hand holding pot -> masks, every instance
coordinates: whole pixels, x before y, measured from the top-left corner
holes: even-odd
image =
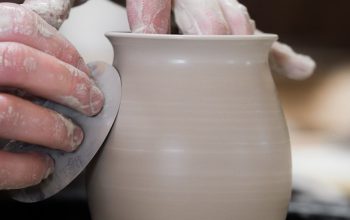
[[[89,77],[89,70],[74,46],[70,43],[51,26],[33,12],[20,5],[7,3],[0,3],[0,10],[0,138],[10,140],[16,140],[45,146],[55,149],[67,151],[74,151],[79,145],[83,138],[83,131],[68,119],[53,111],[36,105],[25,97],[16,95],[22,90],[36,96],[53,101],[72,108],[86,115],[96,115],[101,109],[104,102],[103,94]],[[36,184],[46,177],[53,171],[54,163],[48,156],[31,153],[27,154],[16,154],[0,150],[0,189],[12,189],[21,188]]]
[[[236,0],[145,0],[141,1],[127,0],[127,6],[129,21],[132,32],[139,33],[152,33],[165,34],[169,32],[170,28],[170,13],[172,8],[174,11],[176,22],[183,34],[224,34],[243,35],[260,34],[255,29],[255,22],[251,19],[245,6],[241,4]],[[294,79],[303,79],[309,77],[313,72],[315,68],[315,63],[310,57],[296,53],[288,46],[277,42],[273,45],[270,56],[270,65],[273,72],[284,74],[288,77]]]

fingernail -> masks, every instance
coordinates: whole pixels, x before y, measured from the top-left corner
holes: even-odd
[[[81,128],[80,128],[76,126],[76,127],[73,132],[72,149],[73,151],[77,149],[81,144],[84,138],[84,134]]]
[[[91,116],[98,114],[102,109],[104,104],[104,96],[103,94],[98,87],[94,85],[91,89],[90,92],[90,108]]]
[[[46,155],[45,158],[47,166],[48,167],[47,170],[44,175],[43,178],[44,179],[48,178],[54,171],[54,160],[48,155]]]

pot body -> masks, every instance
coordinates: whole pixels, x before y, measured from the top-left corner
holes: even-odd
[[[119,71],[122,81],[122,99],[118,116],[110,135],[93,166],[88,181],[88,192],[90,209],[94,220],[253,220],[285,220],[291,189],[291,165],[289,137],[268,64],[268,53],[276,35],[250,36],[175,36],[110,33],[108,36],[112,43],[115,51],[114,65]]]

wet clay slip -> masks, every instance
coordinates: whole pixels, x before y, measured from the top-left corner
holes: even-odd
[[[122,82],[122,95],[119,114],[113,128],[100,153],[91,167],[88,183],[88,192],[90,209],[94,220],[285,220],[291,188],[291,170],[289,137],[268,64],[268,55],[271,45],[278,38],[274,35],[244,36],[201,36],[153,35],[118,33],[108,33],[108,37],[112,42],[115,52],[114,66],[119,70]]]

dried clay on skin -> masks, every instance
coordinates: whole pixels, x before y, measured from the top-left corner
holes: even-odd
[[[26,52],[26,48],[19,44],[15,43],[5,43],[1,44],[0,42],[0,70],[4,70],[7,71],[10,69],[23,72],[30,73],[34,71],[36,71],[38,65],[36,60],[35,58],[31,56],[27,56]]]
[[[32,10],[38,14],[47,22],[51,25],[58,29],[62,24],[68,17],[71,8],[75,1],[76,0],[26,0],[22,5]]]
[[[10,30],[11,28],[11,26],[10,25],[12,21],[12,17],[10,15],[1,13],[0,19],[0,32],[6,32]],[[1,9],[0,11],[1,12]]]
[[[22,6],[9,3],[4,3],[0,9],[0,15],[1,13],[0,22],[0,37],[5,39],[1,41],[7,41],[8,38],[18,36],[20,39],[29,37],[37,39],[37,42],[43,38],[51,38],[55,33],[55,28],[47,24],[43,19],[33,12],[27,9]],[[49,40],[55,40],[54,38]],[[41,42],[45,44],[45,41]]]
[[[184,34],[200,34],[198,35],[207,34],[230,34],[228,25],[227,24],[216,1],[211,1],[207,0],[203,1],[177,0],[175,0],[174,3],[173,8],[175,15],[176,22]]]
[[[59,98],[61,103],[65,103],[64,104],[88,115],[92,116],[96,114],[100,111],[104,101],[103,96],[103,95],[100,91],[96,86],[92,85],[89,92],[89,90],[86,85],[82,84],[81,84],[76,87],[75,92],[76,95],[81,96],[83,92],[85,96],[88,92],[88,99],[85,105],[77,97],[73,96],[62,96]]]
[[[128,17],[132,32],[137,33],[165,34],[169,32],[170,27],[170,23],[171,1],[169,0],[139,0],[141,1],[128,0],[127,5]]]
[[[184,34],[236,34],[245,35],[254,33],[255,25],[253,21],[250,18],[246,7],[235,0],[218,0],[214,1],[210,0],[175,0],[173,6],[175,14],[176,22]]]
[[[37,64],[36,60],[32,57],[26,57],[23,62],[23,64],[24,68],[27,73],[30,73],[36,70],[37,66]]]
[[[238,35],[250,35],[254,34],[255,28],[255,24],[251,19],[249,15],[248,11],[246,7],[235,0],[218,0],[221,9],[226,21],[230,27],[231,34]]]
[[[73,124],[73,123],[71,120],[67,119],[61,115],[60,114],[56,114],[57,122],[56,120],[55,132],[56,136],[58,133],[62,128],[66,131],[67,139],[69,142],[70,149],[66,149],[69,151],[74,151],[81,143],[83,138],[83,134],[77,126]]]
[[[29,11],[21,6],[15,4],[9,3],[2,3],[0,10],[1,17],[0,18],[0,34],[3,35],[17,34],[31,36],[37,31],[36,28],[36,22],[33,21],[33,12]]]
[[[93,80],[89,78],[86,74],[70,65],[65,65],[65,66],[73,77],[76,78],[75,80],[79,81],[75,87],[74,91],[72,95],[64,96],[60,97],[60,102],[65,104],[78,110],[88,115],[94,115],[98,113],[101,109],[103,105],[104,101],[103,94],[98,88]],[[84,97],[85,95],[88,99],[84,101],[79,99],[79,97]]]

